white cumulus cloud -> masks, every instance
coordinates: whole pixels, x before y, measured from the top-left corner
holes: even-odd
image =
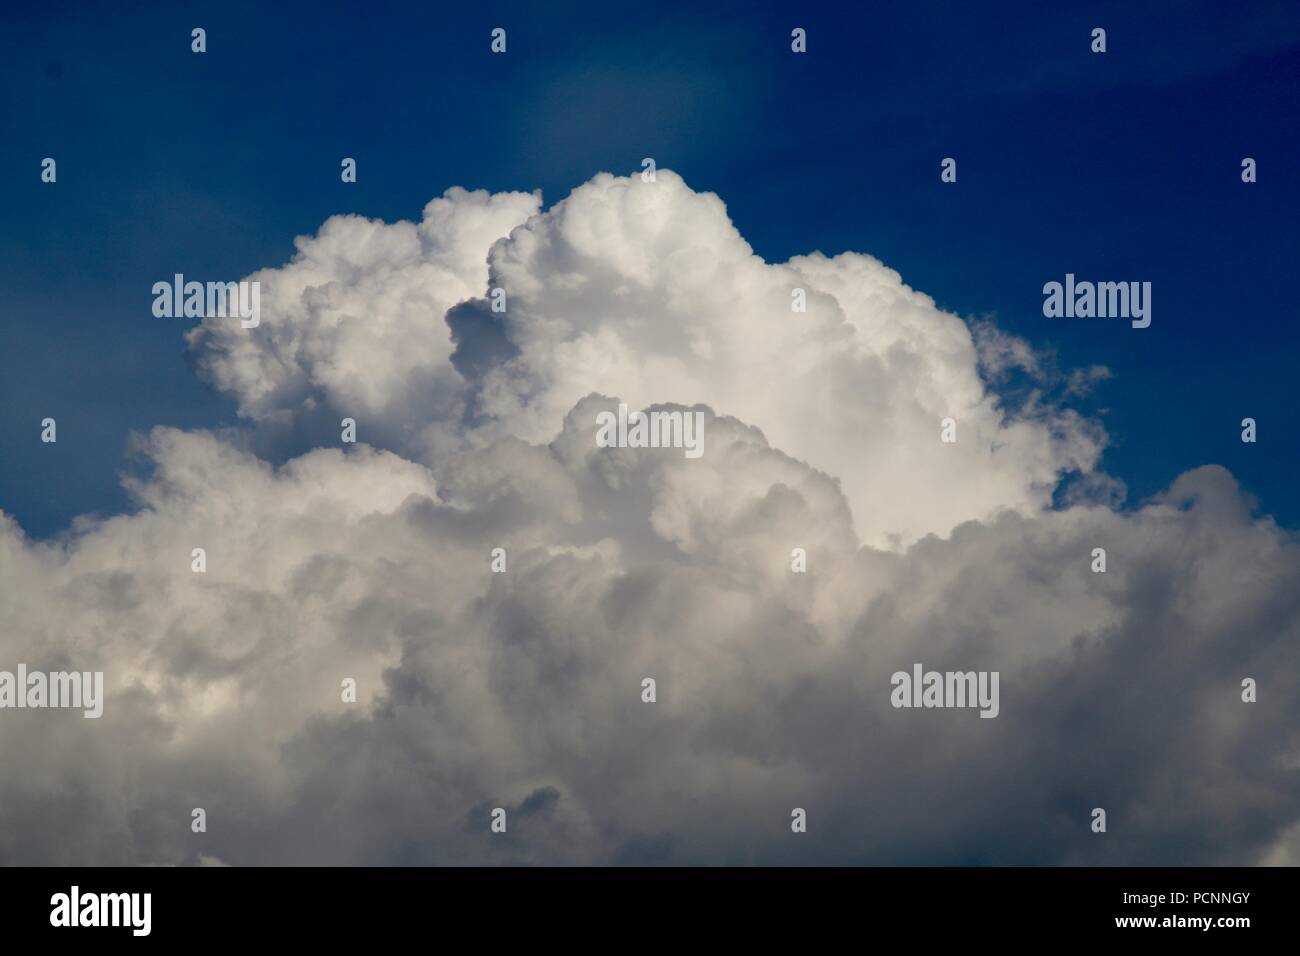
[[[544,212],[538,194],[449,191],[414,225],[335,216],[284,267],[264,269],[261,327],[210,318],[189,335],[202,374],[235,401],[251,429],[223,435],[158,428],[138,440],[149,474],[129,482],[136,508],[37,542],[0,514],[0,668],[104,670],[104,717],[49,710],[0,711],[0,861],[19,863],[193,863],[1245,863],[1291,859],[1300,818],[1300,707],[1285,678],[1300,665],[1300,549],[1214,464],[1173,477],[1166,493],[1130,512],[1113,509],[1113,480],[1095,470],[1105,434],[1045,396],[1010,412],[992,384],[1007,367],[1046,377],[1049,360],[990,326],[976,332],[866,254],[762,262],[732,226],[721,201],[660,170],[657,183],[599,175]],[[890,675],[917,662],[941,670],[998,670],[1001,714],[892,708]],[[620,404],[703,414],[706,451],[596,447],[596,415]],[[256,438],[322,427],[322,448],[259,458]],[[1094,491],[1055,511],[1047,506],[1062,474],[1079,471]],[[341,447],[336,422],[356,417],[361,445]],[[1059,373],[1067,395],[1106,372]],[[791,808],[808,810],[808,833],[790,833]],[[1088,829],[1095,806],[1108,809],[1108,833]],[[488,831],[494,807],[507,809],[507,834]],[[1241,702],[1244,677],[1259,681],[1258,703]],[[939,441],[944,417],[957,421],[957,443]],[[492,312],[489,289],[505,289],[507,311]],[[807,313],[790,311],[794,288],[807,290]],[[1107,573],[1090,571],[1096,547],[1107,549]],[[191,810],[202,807],[208,832],[191,832]],[[507,571],[491,572],[492,549],[505,549]],[[807,552],[807,573],[791,571],[793,549]],[[644,678],[656,679],[657,702],[641,701]],[[190,570],[195,547],[206,550],[207,572]]]

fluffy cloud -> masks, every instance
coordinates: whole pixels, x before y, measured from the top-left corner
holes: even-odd
[[[716,195],[692,192],[672,171],[660,171],[655,183],[601,174],[541,215],[536,196],[451,192],[428,206],[423,223],[386,226],[351,217],[331,220],[284,269],[261,271],[268,332],[251,336],[226,320],[210,319],[191,335],[212,382],[235,396],[243,413],[259,421],[324,403],[335,415],[357,418],[377,441],[435,464],[462,445],[513,437],[536,443],[549,442],[576,401],[593,392],[620,396],[637,408],[656,402],[699,403],[756,425],[780,449],[841,480],[864,543],[895,546],[1009,509],[1031,514],[1045,506],[1062,473],[1093,469],[1105,440],[1100,428],[1059,407],[1038,407],[1016,418],[1005,413],[979,376],[976,344],[966,324],[903,284],[898,274],[868,256],[813,254],[777,266],[763,262],[737,232]],[[957,422],[957,443],[938,441],[944,418]],[[506,310],[493,312],[487,288],[504,289]],[[796,288],[806,292],[807,312],[791,310]]]
[[[54,863],[465,863],[518,862],[1241,863],[1291,859],[1300,817],[1300,705],[1279,678],[1300,666],[1300,550],[1214,465],[1188,472],[1143,508],[1122,514],[1094,500],[1043,510],[1061,473],[1093,469],[1103,438],[1096,427],[1044,398],[1007,412],[987,383],[1009,365],[1040,375],[1046,363],[1024,344],[986,329],[977,336],[874,259],[854,254],[764,264],[733,229],[720,201],[661,170],[657,184],[600,175],[545,213],[536,195],[447,192],[416,226],[332,218],[287,267],[263,272],[263,326],[251,332],[210,320],[190,334],[202,370],[260,430],[351,414],[374,447],[319,448],[274,466],[253,453],[253,437],[156,430],[140,442],[153,471],[130,486],[139,507],[47,542],[29,541],[9,519],[0,524],[0,667],[103,669],[109,698],[99,721],[66,710],[1,713],[0,860]],[[596,415],[619,404],[695,406],[705,414],[705,453],[595,447]],[[890,675],[919,661],[931,668],[1001,672],[1001,715],[890,707]],[[1240,679],[1260,680],[1259,703],[1241,703]],[[491,808],[507,808],[508,833],[488,832]],[[939,442],[939,419],[957,419],[957,444]],[[790,833],[790,808],[808,810],[808,833]],[[1089,832],[1094,806],[1108,809],[1109,833]],[[208,833],[190,833],[191,808],[207,810]],[[485,293],[505,288],[508,311],[494,314]],[[790,312],[793,287],[808,290],[808,312]],[[791,573],[791,549],[807,550],[808,573]],[[1107,573],[1089,571],[1095,547],[1108,550]],[[191,572],[193,547],[206,548],[208,572]],[[358,703],[341,701],[340,681],[357,680]],[[657,703],[641,702],[642,678],[657,680]],[[490,552],[504,547],[509,569],[492,574]]]
[[[343,409],[395,443],[412,428],[451,414],[461,380],[449,362],[454,345],[444,315],[452,305],[485,292],[488,247],[540,209],[540,194],[471,192],[455,187],[426,206],[421,223],[400,222],[391,225],[357,216],[336,216],[327,221],[316,236],[299,238],[295,260],[283,268],[261,270],[247,278],[261,283],[262,314],[272,318],[258,336],[247,336],[238,324],[209,320],[190,332],[188,339],[200,357],[200,370],[216,388],[235,397],[241,414],[257,421],[283,422],[288,428],[322,404]]]

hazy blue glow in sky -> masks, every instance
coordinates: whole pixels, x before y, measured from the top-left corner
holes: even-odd
[[[599,171],[633,172],[645,155],[722,198],[741,233],[770,262],[815,249],[872,253],[945,308],[967,317],[995,315],[1000,326],[1056,351],[1062,367],[1107,365],[1115,375],[1076,406],[1102,418],[1113,440],[1102,467],[1127,483],[1133,505],[1197,464],[1222,463],[1286,526],[1298,524],[1295,376],[1300,343],[1294,311],[1300,172],[1300,10],[1285,3],[1183,4],[1159,10],[1107,3],[1060,12],[1038,4],[999,4],[995,10],[911,3],[848,10],[846,4],[750,5],[470,5],[460,9],[244,4],[169,6],[75,4],[53,17],[44,7],[5,11],[0,53],[0,505],[36,537],[56,533],[80,513],[122,511],[128,434],[159,424],[204,429],[238,424],[232,404],[194,378],[180,338],[192,321],[153,317],[151,285],[176,273],[229,280],[291,258],[294,240],[337,212],[409,220],[446,187],[543,190],[548,206]],[[1072,271],[1082,278],[1153,282],[1153,325],[1043,318],[1041,286]],[[488,55],[489,30],[509,29],[509,55]],[[59,421],[58,445],[40,444],[39,421],[49,415]],[[359,183],[339,182],[340,157],[358,158]],[[958,185],[939,183],[939,160],[958,158]],[[791,27],[808,29],[809,54],[789,53]],[[1091,27],[1108,29],[1108,54],[1089,53]],[[1260,443],[1243,446],[1238,422],[1257,418]],[[58,184],[38,181],[42,157],[58,159]],[[1258,159],[1259,183],[1241,184],[1241,157]],[[190,53],[191,27],[208,30],[208,54]]]

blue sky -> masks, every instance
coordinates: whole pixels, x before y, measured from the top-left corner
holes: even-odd
[[[1115,375],[1076,406],[1102,418],[1113,440],[1102,465],[1127,484],[1134,504],[1197,464],[1222,463],[1286,526],[1298,525],[1295,376],[1300,343],[1295,317],[1300,9],[1293,4],[1072,5],[1066,13],[1034,5],[879,5],[648,5],[615,12],[605,5],[478,4],[457,9],[220,3],[170,6],[74,4],[6,11],[0,38],[0,302],[0,506],[37,537],[56,533],[82,512],[114,513],[129,506],[118,484],[130,433],[159,424],[201,429],[238,424],[232,404],[195,379],[180,339],[190,322],[153,317],[151,284],[176,272],[232,279],[292,257],[292,240],[337,212],[410,219],[447,187],[542,190],[549,205],[598,171],[633,172],[645,155],[722,197],[742,235],[770,262],[813,250],[870,252],[960,316],[993,315],[1000,326],[1057,352],[1062,367],[1107,365]],[[1041,286],[1065,275],[1153,282],[1153,326],[1043,317]],[[491,57],[487,34],[496,25],[509,30],[509,54]],[[40,444],[39,421],[49,415],[59,421],[58,445]],[[359,183],[339,182],[340,157],[358,158]],[[808,29],[808,55],[789,53],[791,27]],[[958,184],[939,183],[939,160],[958,159]],[[42,157],[58,159],[58,184],[38,181]],[[1239,421],[1258,419],[1259,444],[1241,444]],[[1241,157],[1258,159],[1259,183],[1240,182]],[[1108,30],[1108,53],[1089,53],[1090,29]],[[192,27],[208,30],[208,54],[190,53]]]

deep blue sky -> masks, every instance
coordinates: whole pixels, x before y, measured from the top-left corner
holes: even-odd
[[[113,513],[129,506],[118,484],[130,432],[162,423],[188,428],[237,424],[232,405],[193,377],[180,338],[191,322],[153,317],[151,285],[176,273],[233,279],[292,257],[292,240],[337,212],[409,220],[446,187],[542,190],[549,205],[598,171],[633,172],[645,155],[722,197],[741,232],[769,262],[813,250],[870,252],[961,316],[993,315],[1002,327],[1056,350],[1062,366],[1108,365],[1116,376],[1076,407],[1102,416],[1113,440],[1103,465],[1128,485],[1133,505],[1197,464],[1222,463],[1286,526],[1299,525],[1296,377],[1300,364],[1296,287],[1300,227],[1300,3],[1056,4],[619,4],[564,4],[274,5],[225,2],[151,7],[126,3],[6,5],[0,22],[0,505],[36,537],[54,534],[83,512]],[[1153,282],[1153,326],[1139,332],[1122,321],[1043,318],[1041,285],[1071,271],[1084,278]],[[491,56],[487,36],[495,25],[509,30],[509,53]],[[1259,421],[1260,443],[1242,445],[1237,424],[1248,414]],[[939,183],[939,160],[950,155],[960,163],[957,185]],[[339,182],[340,157],[358,158],[359,183]],[[789,52],[791,27],[808,29],[809,53]],[[58,419],[58,445],[40,444],[39,421]],[[1258,159],[1259,183],[1240,183],[1241,157]],[[1092,27],[1107,28],[1109,53],[1089,53]],[[208,53],[190,53],[190,28],[208,29]],[[39,182],[42,157],[58,159],[58,184]]]

